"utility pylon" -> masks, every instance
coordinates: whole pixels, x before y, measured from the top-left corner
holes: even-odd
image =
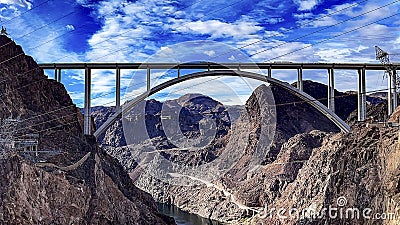
[[[389,53],[388,53],[377,46],[375,46],[376,54],[376,59],[380,61],[384,66],[386,70],[384,75],[388,74],[388,83],[389,87],[388,96],[388,113],[390,116],[397,106],[397,90],[400,86],[400,78],[397,73],[397,69],[390,61]],[[393,126],[398,126],[398,140],[397,149],[400,149],[400,115],[398,118],[398,123]],[[391,102],[392,100],[392,94],[393,96],[393,103]],[[393,88],[393,93],[392,91]]]
[[[0,121],[0,158],[4,158],[5,157],[11,152],[15,149],[15,143],[14,138],[16,131],[17,125],[19,121],[18,119],[7,118]]]
[[[379,47],[375,46],[376,55],[376,59],[380,61],[382,63],[386,70],[384,76],[385,77],[387,73],[388,81],[388,113],[390,116],[397,107],[397,90],[400,86],[400,77],[398,77],[398,75],[396,71],[397,68],[392,64],[390,60],[389,53],[383,50]]]

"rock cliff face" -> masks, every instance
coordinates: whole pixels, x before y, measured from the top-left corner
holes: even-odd
[[[137,189],[133,184],[118,162],[95,148],[91,152],[91,156],[76,168],[70,170],[66,169],[55,169],[49,165],[44,169],[17,156],[1,161],[1,194],[0,219],[1,223],[12,224],[138,224],[174,224],[173,220],[157,213],[156,206],[151,196]]]
[[[82,135],[82,115],[72,102],[63,85],[47,78],[31,57],[27,56],[23,53],[22,48],[5,36],[0,35],[0,91],[1,95],[0,108],[0,119],[19,118],[14,138],[18,139],[29,133],[39,134],[39,149],[51,152],[37,156],[27,152],[14,152],[1,160],[0,171],[1,178],[0,185],[0,223],[5,224],[174,224],[173,220],[158,213],[155,204],[150,195],[138,190],[120,164],[100,149],[93,137]]]
[[[396,130],[387,128],[367,127],[363,123],[353,127],[352,132],[345,134],[341,133],[327,136],[320,147],[314,148],[311,155],[300,170],[296,180],[283,188],[281,195],[272,202],[266,205],[265,211],[267,215],[265,219],[256,218],[251,222],[283,224],[398,224],[400,212],[400,191],[399,187],[400,175],[399,157]],[[287,210],[296,209],[301,212],[305,209],[311,209],[316,212],[317,218],[307,215],[303,218],[278,218],[277,214],[272,209],[272,214],[268,215],[272,208],[278,209],[283,208]],[[323,215],[323,209],[331,208],[338,208],[337,213],[341,210],[356,209],[360,212],[359,217],[343,216],[329,217],[327,210]],[[383,214],[385,219],[378,219]],[[288,210],[284,216],[289,216]]]

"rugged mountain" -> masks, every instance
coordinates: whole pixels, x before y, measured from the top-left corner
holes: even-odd
[[[297,97],[276,86],[270,86],[273,94],[276,107],[276,120],[275,135],[271,141],[261,138],[266,135],[264,126],[271,126],[265,118],[275,117],[271,107],[265,107],[269,96],[266,85],[258,87],[248,101],[244,109],[248,113],[242,113],[235,123],[236,128],[217,138],[221,144],[218,149],[219,154],[234,152],[241,148],[245,153],[226,174],[226,175],[217,181],[214,187],[203,184],[193,187],[185,187],[169,185],[143,173],[136,181],[136,185],[152,194],[155,199],[162,202],[170,202],[177,205],[187,211],[196,213],[202,216],[225,221],[237,220],[244,215],[246,210],[242,206],[258,206],[264,203],[263,198],[273,198],[278,195],[279,190],[271,192],[271,196],[267,197],[270,184],[258,183],[253,179],[261,170],[249,171],[253,168],[248,166],[251,162],[251,155],[258,149],[268,149],[262,157],[264,166],[276,161],[281,153],[287,151],[283,146],[289,140],[298,134],[307,133],[319,128],[324,131],[316,136],[317,140],[327,132],[339,132],[338,128],[330,121],[307,103],[303,102]],[[142,144],[128,148],[108,148],[108,152],[118,158],[129,171],[133,171],[137,165],[131,157],[131,153],[147,147]],[[302,164],[299,163],[290,170],[288,175],[293,182]],[[310,156],[310,150],[305,150],[305,154],[298,157],[305,160]],[[179,104],[185,97],[166,103],[170,105]],[[318,146],[318,142],[310,144],[309,148]],[[153,137],[151,144],[161,141]],[[200,158],[194,158],[195,162],[205,155],[199,154]],[[186,158],[189,156],[180,154],[181,158]],[[193,162],[193,156],[191,161],[182,161],[186,163]],[[314,139],[307,136],[309,141]],[[192,113],[185,116],[192,117]],[[271,179],[272,184],[276,181]],[[233,204],[231,198],[235,199]]]
[[[320,131],[304,131],[292,136],[283,143],[274,160],[265,162],[265,165],[255,170],[247,170],[246,163],[239,161],[235,167],[219,180],[211,184],[198,185],[190,188],[163,184],[151,177],[146,177],[142,180],[138,179],[137,185],[147,190],[158,200],[172,203],[189,212],[194,212],[207,217],[242,224],[398,224],[400,213],[399,209],[400,193],[400,169],[397,138],[397,130],[392,128],[366,126],[366,122],[354,125],[350,133],[332,133]],[[282,208],[288,211],[294,209],[300,212],[306,209],[311,210],[318,216],[330,207],[345,210],[359,209],[360,217],[330,217],[326,215],[320,218],[314,218],[308,212],[303,218],[285,219],[279,218],[276,210]],[[254,96],[263,90],[260,86],[247,102],[246,107],[259,117],[254,117],[251,127],[256,128],[249,135],[249,143],[260,141],[257,135],[257,122],[263,121],[260,117],[267,115],[254,104]],[[296,117],[286,115],[281,122],[292,122]],[[383,215],[392,217],[385,220],[367,218]],[[391,119],[396,122],[400,107]],[[314,111],[309,118],[319,116]],[[287,124],[286,126],[299,126],[295,120],[293,125]],[[276,115],[285,115],[285,109]],[[296,114],[303,110],[299,105]],[[320,117],[306,123],[319,121]],[[368,213],[365,217],[362,214],[366,209]],[[296,119],[306,119],[305,115]],[[297,109],[291,108],[287,113]],[[272,87],[273,92],[277,93],[276,89]],[[327,124],[319,124],[325,128]],[[252,151],[245,148],[245,152]],[[245,154],[242,159],[247,159]],[[281,101],[276,97],[277,102]]]
[[[142,110],[138,105],[138,112],[134,115],[130,115],[135,117],[143,115],[146,117],[146,129],[150,138],[160,137],[165,141],[165,133],[161,124],[161,115],[162,107],[165,107],[163,111],[166,112],[174,112],[179,110],[181,118],[191,118],[186,121],[181,121],[180,125],[183,133],[186,135],[194,135],[193,131],[198,131],[198,122],[206,115],[215,114],[220,122],[225,121],[228,123],[234,122],[238,118],[243,107],[238,105],[228,106],[224,106],[220,103],[206,96],[199,94],[187,94],[178,99],[165,101],[165,104],[162,103],[153,99],[143,102],[141,107],[146,109]],[[115,123],[102,135],[98,139],[99,143],[104,146],[116,147],[125,146],[127,142],[125,139],[122,120],[120,119]],[[115,110],[114,107],[97,106],[91,109],[91,115],[93,118],[96,127],[101,126],[112,114]],[[228,129],[218,129],[222,132]],[[188,134],[190,130],[193,134]],[[168,115],[163,115],[164,117],[168,117]],[[225,124],[227,127],[229,124]]]
[[[335,111],[338,116],[353,125],[356,120],[354,114],[357,109],[357,93],[349,91],[347,92],[342,92],[335,90],[336,99],[335,100],[336,106],[340,105],[342,107],[336,107]],[[119,120],[108,129],[105,135],[102,135],[99,139],[99,143],[105,146],[111,146],[115,147],[120,146],[126,146],[126,141],[123,132],[122,120]],[[313,97],[317,99],[322,103],[327,106],[327,85],[309,80],[304,80],[304,91]],[[97,106],[91,109],[93,118],[95,122],[95,126],[98,127],[114,112],[114,107]],[[368,109],[367,112],[368,116],[375,114],[374,106],[380,104],[385,104],[386,101],[383,93],[376,94],[371,94],[367,96]],[[244,106],[231,106],[227,105],[223,106],[228,110],[231,122],[235,122],[240,115],[240,113]],[[275,96],[275,98],[279,98],[281,96]],[[297,86],[294,82],[293,86]],[[377,118],[381,120],[381,117]]]
[[[268,140],[269,133],[261,128],[271,126],[269,119],[274,117],[270,103],[262,100],[269,96],[266,85],[258,87],[246,103],[241,114],[236,121],[232,122],[229,130],[218,138],[222,144],[218,146],[216,157],[207,160],[203,159],[205,155],[199,154],[198,158],[182,154],[179,162],[190,167],[193,162],[211,162],[225,153],[234,155],[240,148],[243,154],[233,166],[220,178],[209,182],[202,177],[198,177],[199,184],[189,187],[163,181],[151,175],[153,171],[140,170],[136,174],[137,164],[132,158],[132,153],[156,144],[161,151],[171,147],[157,143],[165,142],[161,135],[155,136],[150,141],[138,144],[132,147],[107,148],[108,152],[120,160],[131,176],[137,186],[151,194],[157,201],[171,203],[186,211],[198,214],[205,217],[227,222],[242,224],[396,224],[400,220],[372,221],[364,218],[339,220],[334,218],[324,218],[312,220],[308,214],[303,218],[296,218],[292,220],[278,218],[270,210],[282,208],[289,210],[292,208],[300,210],[308,208],[320,214],[325,207],[336,207],[338,199],[346,198],[346,207],[364,209],[370,207],[374,212],[399,214],[398,205],[400,198],[400,174],[395,139],[395,130],[382,127],[365,127],[367,123],[356,123],[357,95],[351,92],[335,92],[336,100],[336,111],[339,116],[353,125],[353,130],[346,134],[342,133],[325,117],[305,102],[276,86],[270,85],[276,107],[276,118],[275,133],[272,140]],[[374,116],[377,121],[385,117],[386,103],[378,96],[367,97],[368,103],[367,117]],[[326,104],[326,85],[306,81],[304,86],[307,93]],[[259,149],[265,149],[260,166],[253,167],[252,154],[257,153]],[[169,105],[180,105],[187,97],[170,102]],[[160,127],[159,121],[152,119],[152,128]],[[201,101],[196,110],[201,109]],[[157,103],[160,109],[162,103]]]
[[[5,224],[174,224],[173,220],[158,213],[155,203],[149,195],[137,189],[118,161],[112,158],[99,148],[93,137],[82,135],[82,115],[69,97],[63,85],[47,78],[31,57],[25,55],[21,48],[6,36],[0,35],[0,61],[2,65],[0,69],[0,91],[1,95],[0,108],[0,117],[3,121],[8,118],[19,119],[19,123],[15,123],[15,135],[10,139],[17,140],[22,139],[28,134],[39,134],[39,149],[47,151],[38,155],[28,152],[11,151],[1,159],[0,204],[0,223]],[[3,153],[7,149],[0,149]]]

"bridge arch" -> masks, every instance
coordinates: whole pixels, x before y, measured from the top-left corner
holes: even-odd
[[[320,102],[311,96],[306,93],[299,90],[288,83],[280,80],[263,75],[255,73],[243,71],[229,70],[211,70],[213,71],[198,72],[178,77],[167,81],[152,88],[146,92],[138,96],[129,102],[123,107],[119,109],[101,126],[95,131],[94,136],[97,138],[103,133],[126,112],[130,110],[142,101],[148,97],[158,92],[171,86],[185,81],[202,77],[225,76],[232,76],[243,77],[253,79],[270,83],[278,86],[286,90],[295,95],[301,99],[307,102],[321,113],[323,114],[338,127],[341,131],[346,132],[350,132],[350,127],[339,117],[333,112]]]

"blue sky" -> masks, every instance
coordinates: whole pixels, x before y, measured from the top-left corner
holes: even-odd
[[[129,1],[123,0],[106,0],[102,1],[80,0],[0,0],[1,23],[6,27],[10,37],[23,47],[26,53],[34,57],[37,62],[113,62],[178,61],[182,62],[203,60],[222,62],[254,61],[252,62],[277,61],[308,62],[376,62],[373,47],[377,45],[391,53],[400,53],[400,16],[395,14],[400,13],[400,1],[374,0],[365,1],[279,0],[237,1],[195,0],[191,1],[173,0],[164,1],[146,0]],[[207,82],[207,79],[190,81],[167,90],[171,98],[187,92],[199,92],[210,95],[227,104],[239,104],[247,98],[249,93],[260,83],[236,78],[224,78]],[[114,71],[93,71],[93,105],[114,105]],[[63,71],[63,82],[76,103],[81,107],[83,100],[83,71]],[[145,89],[143,73],[132,71],[123,71],[122,83],[124,87],[137,85],[129,88],[131,97]],[[356,89],[356,71],[336,71],[336,87],[341,90]],[[382,73],[367,72],[368,90],[384,88],[387,82],[382,79]],[[304,78],[327,83],[327,71],[304,71]],[[296,74],[292,71],[274,71],[274,77],[290,82],[296,80]],[[173,75],[160,77],[165,71],[156,71],[154,84],[169,78]],[[400,61],[399,55],[392,55],[392,61]],[[228,86],[232,92],[222,93]],[[46,71],[51,77],[53,71]]]

